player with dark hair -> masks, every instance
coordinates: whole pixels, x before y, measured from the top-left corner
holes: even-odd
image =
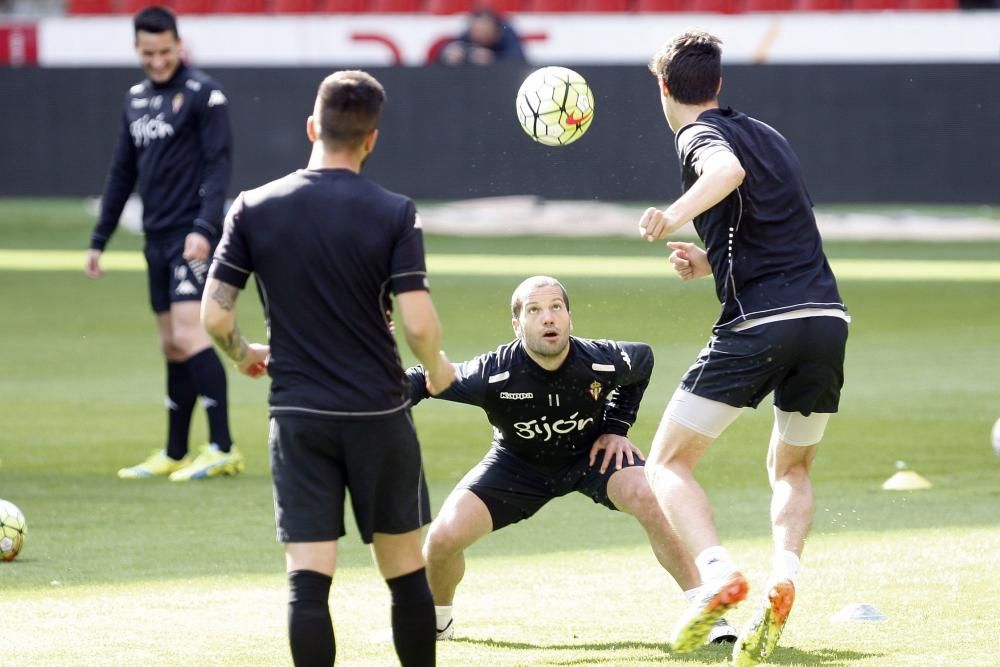
[[[722,309],[708,344],[683,378],[666,409],[647,460],[646,473],[663,509],[693,554],[704,584],[702,593],[679,622],[671,644],[678,653],[695,649],[720,615],[746,598],[748,584],[720,543],[706,494],[693,477],[693,469],[713,441],[748,407],[755,407],[773,390],[775,422],[767,455],[767,469],[772,488],[771,515],[775,555],[766,598],[735,644],[733,657],[737,666],[764,661],[774,649],[794,601],[795,579],[814,506],[809,472],[829,418],[838,409],[849,318],[825,255],[799,162],[786,139],[770,126],[717,103],[721,84],[721,41],[706,32],[688,31],[668,43],[649,65],[658,81],[664,115],[673,133],[681,165],[683,195],[663,211],[650,207],[639,220],[640,233],[647,241],[661,240],[692,220],[705,249],[690,243],[669,242],[671,263],[684,280],[713,276]]]
[[[359,175],[378,138],[378,118],[386,94],[377,80],[362,71],[340,71],[323,80],[305,130],[314,147],[307,168],[240,195],[229,212],[202,302],[202,319],[210,335],[245,375],[259,376],[266,368],[271,377],[269,439],[278,539],[285,543],[290,592],[288,630],[295,665],[331,665],[336,652],[328,600],[339,540],[344,534],[344,500],[348,489],[362,541],[372,544],[376,562],[391,591],[394,644],[402,665],[432,665],[435,660],[434,611],[420,545],[420,530],[431,518],[418,441],[410,417],[403,372],[388,314],[395,294],[409,347],[429,369],[429,384],[435,392],[447,388],[455,376],[440,349],[440,325],[428,291],[421,227],[413,202]],[[237,327],[236,299],[254,273],[268,323],[269,345],[248,344]]]
[[[226,372],[199,322],[199,304],[212,247],[219,238],[229,177],[231,141],[227,98],[217,82],[181,60],[181,43],[174,15],[164,7],[149,7],[134,16],[135,50],[148,78],[132,87],[126,95],[117,144],[86,261],[86,274],[93,279],[102,276],[101,257],[132,191],[137,188],[143,204],[143,226],[150,298],[167,367],[168,432],[166,446],[141,463],[118,471],[119,478],[132,479],[168,475],[173,482],[237,474],[244,468],[243,456],[232,443],[229,427]],[[193,460],[188,453],[189,424],[199,394],[207,411],[210,441]]]
[[[456,366],[456,382],[436,398],[480,406],[493,426],[493,444],[484,458],[453,490],[431,525],[424,548],[436,608],[439,640],[453,637],[452,608],[455,591],[465,572],[464,550],[489,533],[532,516],[550,500],[576,491],[609,508],[632,514],[645,529],[655,556],[691,600],[700,582],[693,561],[669,525],[644,476],[642,454],[627,437],[653,369],[653,352],[647,344],[574,338],[568,295],[557,279],[537,275],[522,282],[511,296],[512,325],[517,338],[493,351]],[[424,369],[419,366],[407,370],[413,402],[428,397]],[[722,619],[711,631],[712,642],[734,642],[735,630]]]

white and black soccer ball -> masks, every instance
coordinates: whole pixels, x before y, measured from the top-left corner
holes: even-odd
[[[525,132],[534,140],[548,146],[565,146],[579,139],[587,131],[594,119],[595,107],[593,95],[585,79],[579,73],[564,67],[551,66],[538,69],[528,76],[521,85],[516,98],[516,111],[518,120]]]
[[[0,499],[0,561],[9,561],[14,559],[24,546],[27,528],[24,515],[18,507],[8,501]]]

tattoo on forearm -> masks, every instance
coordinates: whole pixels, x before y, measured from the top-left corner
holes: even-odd
[[[211,293],[211,297],[224,311],[233,311],[239,291],[237,287],[220,281],[216,281],[215,288]]]
[[[213,335],[212,337],[217,344],[228,357],[237,363],[242,361],[247,357],[248,345],[239,330],[238,326],[234,321],[232,329],[227,334],[221,335]]]

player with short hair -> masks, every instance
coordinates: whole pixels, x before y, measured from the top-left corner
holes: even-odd
[[[378,186],[359,172],[375,147],[385,91],[377,79],[361,71],[340,71],[322,81],[305,132],[314,147],[307,168],[240,195],[230,210],[201,304],[203,323],[213,338],[244,374],[258,377],[266,368],[271,377],[269,439],[278,539],[285,543],[290,592],[288,630],[295,665],[331,665],[336,653],[328,600],[339,540],[344,534],[344,500],[348,489],[362,541],[372,544],[376,563],[391,592],[394,645],[402,665],[429,666],[435,662],[434,611],[420,546],[420,529],[431,517],[419,446],[410,416],[403,371],[388,315],[394,293],[410,349],[428,367],[431,390],[445,390],[455,375],[440,349],[440,324],[428,291],[421,226],[412,200]],[[267,318],[270,346],[246,343],[237,326],[236,299],[253,273]]]
[[[133,189],[137,188],[143,204],[143,225],[150,297],[167,369],[168,436],[165,448],[138,464],[118,471],[119,478],[134,479],[168,475],[173,482],[237,474],[245,467],[242,455],[232,443],[229,427],[226,372],[199,322],[199,306],[211,251],[221,232],[225,192],[229,181],[231,141],[227,98],[217,82],[181,60],[181,43],[174,15],[164,7],[149,7],[136,14],[133,20],[136,53],[148,78],[130,88],[125,99],[118,140],[87,257],[86,274],[93,279],[102,276],[101,257]],[[188,453],[189,424],[199,394],[207,411],[210,441],[193,460]]]
[[[464,550],[488,533],[530,517],[552,499],[576,491],[607,507],[633,515],[645,529],[656,558],[691,599],[700,582],[692,559],[667,522],[645,478],[641,451],[627,438],[654,366],[652,349],[644,343],[574,338],[568,294],[554,277],[535,276],[525,280],[512,292],[511,309],[515,341],[456,366],[456,382],[436,398],[480,406],[493,426],[493,444],[483,459],[453,490],[432,523],[424,547],[436,607],[439,640],[453,637],[452,608],[455,591],[465,572]],[[428,397],[424,369],[417,365],[407,371],[413,403]],[[735,641],[735,630],[723,620],[712,629],[712,642]]]
[[[735,644],[733,661],[739,665],[761,662],[773,651],[793,603],[799,560],[813,513],[814,502],[809,472],[830,415],[838,410],[849,319],[824,251],[798,160],[786,139],[771,127],[730,108],[719,108],[718,96],[721,85],[721,41],[702,31],[688,31],[671,40],[648,66],[657,77],[664,115],[675,137],[682,173],[683,195],[663,211],[650,207],[640,219],[640,233],[647,241],[661,240],[692,220],[706,250],[687,242],[669,242],[671,263],[685,281],[712,275],[722,308],[708,344],[685,375],[665,411],[647,462],[646,473],[664,510],[694,556],[705,585],[702,594],[680,620],[673,636],[673,649],[683,653],[699,646],[715,619],[745,598],[749,586],[719,541],[706,494],[693,477],[693,469],[710,445],[747,407],[754,407],[773,390],[775,421],[766,461],[772,489],[771,514],[775,555],[766,598]]]

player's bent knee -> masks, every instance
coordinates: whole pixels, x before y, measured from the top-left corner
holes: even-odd
[[[425,546],[425,554],[428,561],[434,561],[449,558],[463,551],[470,539],[454,526],[446,523],[433,523],[428,533]]]

